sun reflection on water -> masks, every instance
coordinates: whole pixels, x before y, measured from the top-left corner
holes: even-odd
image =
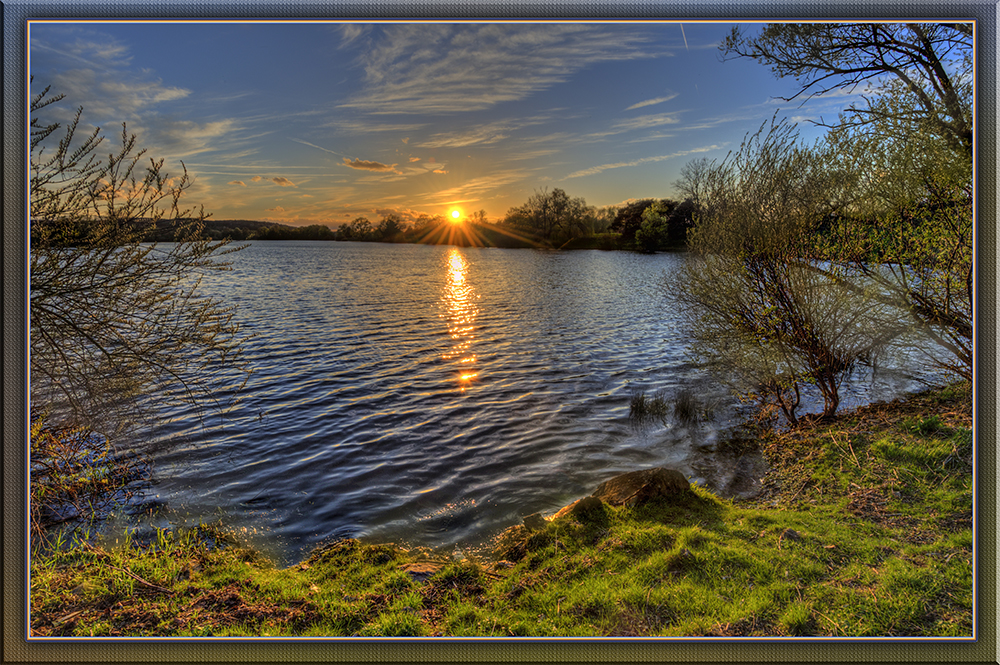
[[[474,367],[476,360],[472,347],[474,339],[475,321],[479,311],[477,301],[479,297],[467,282],[468,262],[458,249],[452,249],[447,258],[448,280],[442,296],[444,311],[441,316],[446,319],[447,326],[453,343],[449,350],[442,355],[442,359],[456,362],[462,365],[458,378],[460,391],[464,391],[472,380],[480,374]]]

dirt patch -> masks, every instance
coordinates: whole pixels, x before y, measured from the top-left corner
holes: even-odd
[[[229,626],[244,624],[275,628],[286,627],[296,632],[320,619],[320,614],[317,607],[309,601],[297,600],[282,604],[265,601],[248,602],[237,586],[232,584],[221,589],[207,592],[197,596],[180,611],[172,621],[176,629],[192,628],[200,625]]]

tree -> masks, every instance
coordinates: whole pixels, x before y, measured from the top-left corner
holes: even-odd
[[[242,359],[242,341],[232,308],[200,294],[201,275],[229,269],[229,263],[220,258],[240,248],[229,248],[226,241],[201,240],[205,212],[180,209],[179,200],[191,184],[186,170],[173,178],[163,170],[164,160],[144,162],[145,151],[136,148],[137,137],[122,127],[120,146],[103,161],[96,154],[105,139],[98,128],[82,139],[77,135],[82,109],[66,127],[41,120],[47,108],[64,97],[50,96],[49,87],[31,98],[29,205],[31,239],[29,321],[31,404],[33,413],[46,413],[51,426],[81,425],[111,435],[147,422],[179,400],[202,407],[210,401],[219,406],[236,395],[251,370]],[[177,242],[166,245],[143,243],[144,229],[162,222],[177,225]]]
[[[908,313],[910,320],[949,354],[936,357],[934,362],[967,378],[972,378],[974,302],[973,265],[973,33],[972,24],[770,24],[755,38],[735,29],[720,47],[726,56],[751,57],[771,66],[777,76],[795,76],[801,88],[792,98],[867,85],[862,104],[848,107],[827,137],[827,171],[838,174],[837,183],[829,182],[828,197],[840,200],[842,214],[829,217],[824,227],[822,252],[829,263],[878,285],[884,295]]]
[[[918,134],[905,141],[888,139],[893,132],[866,132],[862,134],[843,127],[828,136],[828,165],[848,175],[843,179],[851,183],[852,199],[844,214],[832,220],[818,247],[830,263],[847,268],[877,284],[886,297],[898,303],[921,333],[938,345],[931,355],[932,363],[971,381],[974,356],[974,200],[971,164],[951,150],[943,138]]]
[[[642,224],[635,234],[635,243],[637,248],[645,252],[654,252],[670,244],[670,229],[668,220],[671,209],[662,202],[656,202],[645,209],[641,216]]]
[[[358,217],[348,224],[341,226],[338,230],[338,237],[343,240],[354,241],[367,241],[372,239],[375,231],[370,221],[365,217]]]
[[[684,247],[688,230],[692,225],[692,210],[690,205],[684,205],[670,199],[642,199],[631,201],[617,209],[614,220],[608,229],[620,234],[620,244],[625,247],[650,252],[669,247]]]
[[[620,234],[622,243],[628,245],[634,243],[636,234],[643,224],[642,216],[644,211],[657,201],[653,199],[641,199],[629,202],[618,208],[614,220],[609,226],[609,230]]]
[[[778,23],[767,25],[759,35],[751,37],[737,26],[720,46],[725,57],[749,57],[769,66],[778,77],[793,76],[800,85],[800,90],[787,101],[803,95],[814,96],[845,88],[852,90],[863,84],[870,84],[873,95],[862,96],[866,105],[848,107],[840,123],[861,126],[887,119],[905,124],[907,136],[919,131],[933,132],[946,140],[952,148],[971,158],[973,147],[972,71],[973,24],[957,23],[818,23],[800,24]],[[881,102],[889,97],[906,98],[907,103],[888,107]]]
[[[592,233],[597,234],[606,232],[614,221],[617,215],[618,210],[617,206],[604,206],[599,208],[594,211],[592,219]]]
[[[398,214],[390,213],[383,217],[377,228],[376,233],[377,238],[382,241],[391,241],[404,230],[403,226],[402,219]]]
[[[712,161],[707,158],[700,158],[688,162],[682,167],[679,178],[673,184],[680,194],[683,200],[688,201],[697,209],[704,195],[705,180],[713,165]]]
[[[773,121],[745,140],[738,151],[705,173],[704,212],[690,238],[696,256],[683,270],[676,298],[688,313],[696,352],[739,392],[778,406],[792,424],[797,423],[802,386],[814,385],[824,399],[823,417],[833,416],[840,404],[840,384],[858,364],[871,362],[902,330],[899,311],[876,290],[832,274],[813,258],[812,238],[817,222],[832,211],[826,194],[835,178],[826,168],[821,155],[799,145],[793,124]]]
[[[310,240],[328,240],[332,238],[332,233],[329,227],[323,224],[314,224],[299,228],[298,231],[298,235],[301,239]]]
[[[586,231],[589,219],[588,214],[589,210],[583,198],[570,198],[564,190],[557,188],[550,193],[547,191],[537,192],[523,205],[509,210],[503,224],[530,231],[546,241],[569,238]]]

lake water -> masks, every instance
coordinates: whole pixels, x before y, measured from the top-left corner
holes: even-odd
[[[734,492],[734,461],[713,450],[718,431],[733,419],[733,402],[691,363],[680,319],[668,304],[664,289],[687,255],[589,251],[568,252],[331,242],[254,242],[233,257],[233,271],[205,278],[203,292],[237,306],[237,317],[254,337],[246,348],[255,370],[246,387],[245,398],[223,425],[179,411],[152,448],[155,474],[151,497],[167,504],[159,519],[177,524],[221,519],[283,562],[294,561],[317,544],[346,536],[456,549],[478,543],[529,514],[554,511],[618,473],[660,465],[672,466],[722,493]],[[671,422],[640,428],[628,422],[630,399],[636,391],[673,395],[688,388],[706,405],[714,403],[715,421],[687,427]],[[885,373],[879,385],[858,384],[849,390],[844,406],[915,386],[900,374]]]

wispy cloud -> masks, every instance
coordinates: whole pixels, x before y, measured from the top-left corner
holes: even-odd
[[[433,134],[416,145],[422,148],[456,148],[477,145],[489,145],[498,143],[509,138],[519,131],[528,127],[542,125],[561,118],[557,111],[552,111],[525,117],[504,119],[463,129],[459,129]]]
[[[669,139],[670,138],[674,138],[678,135],[676,133],[659,132],[655,133],[643,135],[640,137],[628,140],[627,143],[647,143],[652,141]]]
[[[337,26],[341,41],[337,48],[343,49],[355,44],[359,39],[370,32],[372,26],[358,23],[344,23]]]
[[[323,125],[325,127],[330,127],[348,134],[357,134],[393,132],[404,133],[417,131],[426,127],[426,123],[390,123],[378,121],[352,120],[337,119],[329,122]],[[409,137],[403,139],[404,144],[408,142]]]
[[[569,179],[594,175],[613,169],[637,166],[643,164],[662,161],[679,157],[720,149],[723,146],[715,145],[714,145],[689,150],[681,151],[665,155],[647,157],[627,162],[620,162],[600,165],[577,171],[566,176],[564,179]]]
[[[640,116],[625,120],[614,122],[610,128],[606,130],[592,133],[587,135],[587,138],[594,139],[598,139],[631,131],[649,129],[666,125],[675,125],[681,122],[679,116],[681,111],[675,112]]]
[[[487,145],[496,143],[509,137],[510,127],[503,124],[494,123],[457,133],[441,133],[433,135],[416,146],[423,148],[454,148],[475,145]]]
[[[274,177],[270,180],[281,187],[295,187],[297,186],[285,177]]]
[[[567,80],[574,73],[595,63],[662,56],[667,53],[656,45],[651,35],[645,35],[634,27],[579,24],[516,24],[491,23],[470,25],[426,24],[387,25],[371,35],[373,45],[359,60],[365,74],[365,90],[341,106],[381,114],[449,114],[487,109],[501,103],[525,99],[528,95]],[[629,38],[623,39],[625,29]]]
[[[231,181],[226,184],[233,185],[239,185],[237,186],[247,187],[246,183],[242,181],[237,180],[235,181]]]
[[[493,172],[489,175],[471,179],[457,186],[426,195],[422,198],[443,205],[460,199],[467,200],[479,199],[484,193],[490,192],[504,186],[524,180],[529,174],[525,171],[515,170]]]
[[[675,93],[666,96],[642,101],[632,105],[624,110],[629,111],[666,102],[675,98],[679,95]]]

